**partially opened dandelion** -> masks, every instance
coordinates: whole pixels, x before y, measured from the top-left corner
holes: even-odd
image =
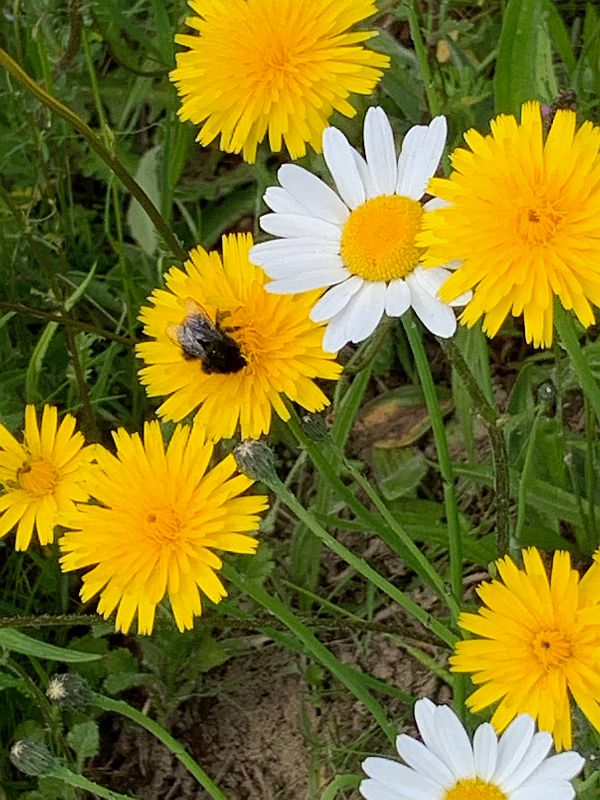
[[[58,426],[58,408],[48,405],[44,406],[40,428],[34,405],[27,405],[25,412],[24,438],[21,444],[4,426],[0,424],[0,538],[17,525],[15,548],[19,550],[28,549],[34,530],[41,545],[47,545],[53,541],[60,514],[73,510],[75,502],[87,500],[88,495],[84,485],[88,467],[93,457],[94,448],[85,444],[83,434],[75,430],[77,420],[67,413]]]
[[[367,800],[543,800],[573,800],[575,792],[571,782],[582,769],[585,760],[576,752],[567,752],[548,757],[553,738],[546,732],[536,732],[533,719],[527,715],[518,716],[499,739],[490,723],[483,723],[476,729],[472,742],[459,719],[448,706],[437,706],[426,698],[415,703],[415,718],[422,742],[404,734],[397,737],[397,751],[405,763],[382,757],[368,757],[362,766],[369,777],[361,782],[360,793]]]
[[[475,713],[490,706],[496,706],[491,722],[501,732],[517,713],[527,713],[536,719],[541,730],[552,732],[557,750],[572,746],[571,697],[596,729],[600,729],[600,583],[586,576],[582,580],[572,567],[568,553],[559,551],[554,553],[550,582],[538,550],[531,548],[523,552],[524,569],[519,569],[509,556],[497,561],[500,579],[481,584],[476,591],[484,605],[475,613],[461,613],[458,625],[478,637],[459,642],[450,663],[454,671],[470,673],[477,688],[466,702]]]
[[[437,289],[450,277],[451,261],[437,270],[422,270],[423,249],[417,246],[416,239],[428,211],[435,207],[435,199],[421,205],[428,181],[437,169],[446,140],[446,120],[438,116],[427,126],[415,126],[406,133],[400,155],[397,160],[391,126],[382,108],[370,108],[364,122],[365,161],[338,129],[328,127],[323,136],[324,158],[337,186],[338,194],[308,171],[295,165],[283,165],[278,172],[280,187],[271,187],[266,191],[265,202],[274,211],[259,220],[263,230],[282,239],[256,244],[250,256],[274,280],[266,287],[269,292],[287,294],[331,287],[314,305],[310,318],[318,322],[329,321],[323,344],[326,350],[335,352],[348,342],[361,342],[373,332],[383,315],[399,317],[412,307],[427,329],[442,337],[451,337],[456,330],[456,317],[450,305],[464,304],[471,295],[457,298],[448,306],[437,299]]]
[[[167,595],[179,630],[192,628],[194,618],[202,613],[201,593],[217,604],[228,593],[217,575],[223,563],[215,551],[253,554],[258,542],[250,534],[259,527],[259,513],[266,508],[266,497],[258,495],[240,496],[252,485],[252,480],[236,473],[235,461],[231,454],[209,469],[213,446],[207,443],[199,426],[177,426],[166,448],[159,422],[145,424],[143,440],[138,434],[130,435],[122,429],[113,434],[116,446],[116,455],[98,447],[98,467],[89,483],[90,493],[97,503],[79,506],[64,522],[71,529],[59,540],[62,552],[61,566],[64,571],[87,569],[80,595],[85,603],[99,594],[98,612],[107,618],[117,609],[116,629],[124,632],[128,631],[136,614],[138,633],[149,634],[153,628],[157,604]]]
[[[292,159],[304,156],[307,142],[316,150],[320,150],[322,132],[334,110],[351,118],[356,112],[350,101],[351,94],[370,95],[389,62],[389,57],[366,48],[363,44],[377,34],[374,30],[351,30],[376,12],[376,0],[278,0],[272,3],[261,0],[189,0],[194,14],[185,23],[198,33],[177,35],[176,42],[189,48],[177,55],[177,66],[170,75],[182,98],[180,117],[202,126],[197,138],[205,146],[219,136],[221,150],[243,154],[244,159],[254,162],[258,145],[268,135],[270,150],[279,151],[284,143]]]
[[[138,345],[137,352],[146,364],[139,376],[151,396],[169,395],[157,412],[166,419],[178,421],[197,409],[196,419],[213,439],[232,437],[238,428],[242,438],[258,438],[271,429],[272,409],[284,420],[290,416],[282,397],[287,397],[309,411],[318,411],[330,402],[314,379],[337,379],[342,369],[322,347],[324,326],[310,321],[309,312],[317,297],[315,292],[293,297],[277,297],[265,292],[266,274],[248,259],[252,238],[248,233],[223,237],[223,256],[198,248],[192,251],[183,269],[172,268],[166,276],[167,290],[156,290],[149,298],[153,305],[141,310],[145,333],[154,340]],[[220,339],[217,349],[206,350],[206,336]],[[214,332],[206,331],[206,314]]]
[[[593,306],[600,304],[600,129],[586,121],[576,132],[576,114],[569,110],[558,110],[546,137],[539,103],[529,102],[522,106],[520,125],[514,117],[502,115],[491,122],[491,134],[483,136],[473,129],[464,134],[469,149],[458,148],[452,155],[453,170],[448,179],[434,177],[428,188],[446,204],[427,217],[418,244],[428,248],[425,263],[434,267],[454,257],[463,263],[440,289],[440,297],[447,302],[474,288],[473,298],[464,311],[460,320],[470,327],[483,317],[484,331],[493,338],[509,313],[524,318],[526,340],[538,347],[553,343],[553,303],[555,295],[566,309],[572,309],[585,328],[595,321]]]

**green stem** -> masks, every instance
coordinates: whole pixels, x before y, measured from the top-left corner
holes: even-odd
[[[129,795],[124,795],[108,789],[86,778],[82,775],[74,773],[66,767],[62,765],[56,765],[49,770],[44,777],[52,777],[76,788],[85,790],[105,800],[136,800]]]
[[[440,472],[444,483],[443,491],[447,522],[450,565],[451,586],[458,610],[463,598],[463,551],[454,473],[450,456],[443,417],[427,356],[423,343],[420,329],[411,314],[404,314],[401,319],[413,354],[429,415],[438,456]]]
[[[411,37],[414,45],[416,57],[421,71],[431,116],[434,117],[440,113],[441,107],[434,86],[428,54],[422,37],[414,1],[407,6],[407,14]]]
[[[592,372],[581,347],[574,326],[571,314],[557,301],[554,308],[555,318],[554,322],[556,331],[565,350],[570,358],[579,383],[595,413],[596,418],[600,423],[600,387]]]
[[[242,592],[248,595],[258,604],[267,610],[282,623],[302,642],[308,653],[330,671],[342,684],[346,686],[371,714],[388,738],[393,742],[396,734],[389,722],[383,708],[363,685],[359,677],[331,653],[316,637],[309,628],[302,624],[289,608],[277,598],[269,594],[263,587],[253,580],[249,580],[240,575],[229,565],[225,565],[222,570],[223,575]]]
[[[333,552],[341,558],[360,574],[387,595],[410,615],[452,648],[457,638],[450,630],[422,608],[405,593],[396,587],[368,564],[339,542],[319,524],[315,518],[304,508],[294,495],[277,476],[263,478],[263,481],[292,512],[302,521],[311,532]]]
[[[376,515],[369,511],[355,495],[351,488],[345,485],[339,477],[332,462],[340,461],[341,457],[337,450],[333,450],[335,458],[330,458],[320,443],[314,442],[305,434],[294,410],[292,408],[288,426],[301,446],[305,449],[320,474],[331,486],[336,495],[342,499],[365,528],[375,530],[381,539],[396,553],[409,559],[412,567],[434,590],[441,600],[445,602],[453,614],[455,610],[455,600],[448,593],[444,582],[426,556],[422,553],[408,534],[389,511],[371,487],[369,487],[370,496],[377,499],[377,507],[382,513],[385,507],[385,520],[386,524],[382,525]],[[361,485],[366,486],[363,480]]]
[[[175,257],[183,262],[187,256],[186,252],[182,247],[150,198],[141,186],[137,182],[118,158],[114,152],[107,148],[101,140],[85,122],[74,112],[55,97],[47,92],[32,79],[4,50],[0,47],[0,63],[21,85],[44,105],[62,118],[83,136],[92,149],[127,188],[132,196],[136,198]]]
[[[102,710],[119,714],[133,721],[149,732],[159,741],[166,746],[185,767],[201,786],[205,789],[212,800],[228,800],[227,797],[177,740],[172,737],[162,726],[122,700],[116,700],[93,692],[91,704]]]
[[[501,556],[508,552],[510,543],[510,505],[508,461],[504,436],[500,426],[500,419],[495,409],[487,399],[457,346],[451,339],[437,339],[449,362],[464,383],[471,398],[475,411],[479,415],[487,430],[491,445],[494,476],[494,486],[496,502],[496,534],[497,556]]]

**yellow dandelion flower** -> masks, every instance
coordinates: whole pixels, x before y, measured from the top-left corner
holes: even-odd
[[[245,160],[254,162],[258,144],[268,135],[271,151],[280,151],[283,142],[293,159],[304,156],[307,143],[320,152],[322,132],[334,110],[352,118],[356,112],[348,99],[352,93],[369,96],[389,62],[389,57],[364,48],[363,43],[376,35],[376,31],[349,30],[375,13],[375,0],[216,0],[189,0],[194,14],[185,23],[198,32],[193,35],[177,35],[176,42],[190,49],[177,54],[177,67],[169,74],[182,99],[179,117],[203,125],[196,140],[206,146],[220,134],[220,149],[229,152],[242,153]]]
[[[94,447],[85,447],[83,434],[75,431],[76,419],[67,413],[58,427],[57,407],[45,405],[39,429],[34,405],[27,405],[25,412],[24,441],[20,443],[0,424],[0,537],[4,536],[17,524],[15,550],[27,550],[35,528],[40,544],[45,545],[53,541],[55,528],[62,513],[74,509],[74,501],[85,501],[89,497],[84,488],[87,466],[93,457]]]
[[[429,247],[424,264],[431,267],[454,258],[463,262],[438,292],[444,303],[474,287],[474,296],[462,314],[461,321],[469,327],[482,317],[484,329],[491,338],[496,334],[508,314],[524,317],[526,339],[537,347],[550,345],[553,337],[553,296],[557,296],[564,307],[573,310],[584,327],[594,323],[593,305],[600,305],[600,129],[587,121],[576,131],[576,114],[569,110],[558,110],[545,140],[540,104],[531,101],[522,106],[520,125],[513,116],[500,115],[491,124],[491,134],[484,136],[472,129],[464,135],[469,149],[456,149],[452,156],[452,172],[448,179],[433,178],[428,189],[449,204],[426,216],[419,244]]]
[[[476,590],[484,605],[477,613],[461,613],[458,625],[479,638],[459,642],[450,661],[453,671],[472,673],[472,680],[478,687],[466,701],[474,713],[498,703],[491,722],[501,732],[517,714],[526,713],[538,721],[539,728],[552,733],[557,749],[571,748],[572,742],[570,696],[596,729],[600,730],[600,617],[600,583],[593,587],[572,568],[569,553],[558,551],[554,553],[550,581],[538,550],[531,548],[523,552],[524,569],[519,569],[508,556],[497,561],[500,579],[484,583]]]
[[[337,379],[341,371],[332,354],[322,350],[324,326],[310,321],[309,314],[319,292],[309,292],[295,296],[277,296],[268,293],[263,286],[268,279],[263,270],[250,262],[248,256],[253,239],[248,233],[223,237],[223,256],[198,248],[192,251],[184,269],[172,268],[166,275],[167,290],[155,290],[149,299],[154,306],[141,308],[146,334],[154,340],[137,345],[137,354],[147,364],[140,372],[140,378],[150,396],[170,395],[158,409],[158,414],[169,420],[179,421],[198,408],[196,418],[213,440],[232,437],[239,424],[242,438],[258,438],[270,430],[272,409],[284,420],[289,418],[282,394],[311,412],[322,409],[330,401],[314,382],[315,378]],[[203,329],[202,315],[209,317]]]
[[[257,541],[246,534],[258,528],[260,512],[266,508],[265,496],[240,496],[252,483],[251,479],[237,473],[234,458],[230,455],[209,470],[213,446],[206,443],[200,427],[177,426],[166,449],[159,422],[145,424],[143,441],[139,434],[130,435],[122,429],[114,433],[116,456],[98,447],[98,467],[90,478],[90,494],[99,504],[80,505],[64,523],[71,529],[60,540],[62,570],[67,571],[92,567],[83,577],[81,596],[84,603],[99,594],[98,612],[107,619],[117,607],[116,629],[127,633],[136,614],[138,633],[149,634],[153,630],[156,607],[167,593],[178,629],[182,631],[192,627],[194,617],[202,613],[200,590],[215,604],[228,594],[217,574],[223,563],[213,550],[251,554],[256,550]]]

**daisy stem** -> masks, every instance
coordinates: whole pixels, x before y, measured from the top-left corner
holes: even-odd
[[[430,113],[432,117],[437,116],[440,112],[440,103],[437,96],[429,63],[429,59],[425,45],[422,37],[414,1],[408,4],[407,11],[407,15],[411,37],[413,42],[418,63],[421,71],[428,102]]]
[[[390,723],[383,708],[365,687],[355,670],[349,668],[321,643],[310,629],[304,625],[288,607],[276,597],[268,593],[266,589],[254,580],[249,580],[240,575],[229,565],[223,565],[222,573],[227,579],[286,626],[303,645],[307,652],[333,674],[368,710],[391,742],[395,741],[396,732]]]
[[[144,210],[174,256],[181,261],[185,260],[187,254],[146,192],[117,157],[115,152],[107,147],[88,125],[72,110],[44,89],[25,72],[10,56],[4,49],[0,48],[0,66],[4,67],[25,89],[44,105],[63,119],[82,135],[90,147],[121,181]]]
[[[450,456],[443,417],[427,356],[423,343],[421,332],[411,313],[403,315],[401,319],[412,351],[431,422],[432,430],[438,455],[440,472],[444,483],[443,491],[447,522],[451,587],[458,611],[463,597],[463,551],[454,473]]]
[[[169,749],[172,754],[181,762],[188,771],[206,791],[212,800],[228,800],[227,797],[178,741],[166,730],[162,726],[122,700],[116,700],[93,692],[90,703],[102,710],[119,714],[131,720],[145,729]]]
[[[397,554],[404,557],[419,576],[424,579],[447,605],[455,618],[458,611],[456,601],[448,593],[444,582],[431,563],[389,510],[385,503],[369,482],[353,464],[346,460],[342,452],[336,448],[329,446],[330,454],[326,453],[321,445],[308,437],[302,428],[294,409],[288,404],[291,415],[288,421],[288,426],[302,447],[307,451],[310,458],[320,474],[329,484],[337,496],[344,500],[348,507],[366,529],[375,530],[380,538]],[[353,479],[365,492],[383,518],[385,525],[356,497],[352,489],[342,482],[336,471],[334,464],[336,460],[342,463]],[[448,643],[448,639],[441,635],[442,640]],[[449,629],[444,628],[447,634]]]
[[[600,421],[600,388],[593,374],[581,347],[571,316],[557,300],[554,307],[555,317],[555,327],[561,343],[571,360],[577,379],[591,406],[599,423]]]
[[[339,542],[328,532],[319,523],[302,505],[293,494],[276,475],[263,478],[263,481],[276,495],[306,526],[318,538],[333,552],[341,558],[360,574],[383,592],[415,619],[447,644],[452,647],[456,641],[456,636],[444,625],[415,602],[404,592],[395,586],[374,569],[363,559],[356,555],[349,549]]]
[[[463,382],[470,396],[475,410],[486,427],[491,445],[494,476],[494,487],[496,502],[496,541],[497,557],[501,556],[508,552],[510,544],[510,521],[509,510],[510,506],[508,461],[504,436],[501,428],[499,415],[486,397],[460,351],[452,340],[437,338],[439,343],[449,362]]]

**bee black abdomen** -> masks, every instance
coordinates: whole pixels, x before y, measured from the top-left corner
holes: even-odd
[[[221,374],[233,374],[242,370],[247,364],[246,360],[242,354],[238,343],[233,339],[227,336],[217,342],[211,343],[206,349],[202,360],[202,368],[205,373],[210,374],[216,373]]]

